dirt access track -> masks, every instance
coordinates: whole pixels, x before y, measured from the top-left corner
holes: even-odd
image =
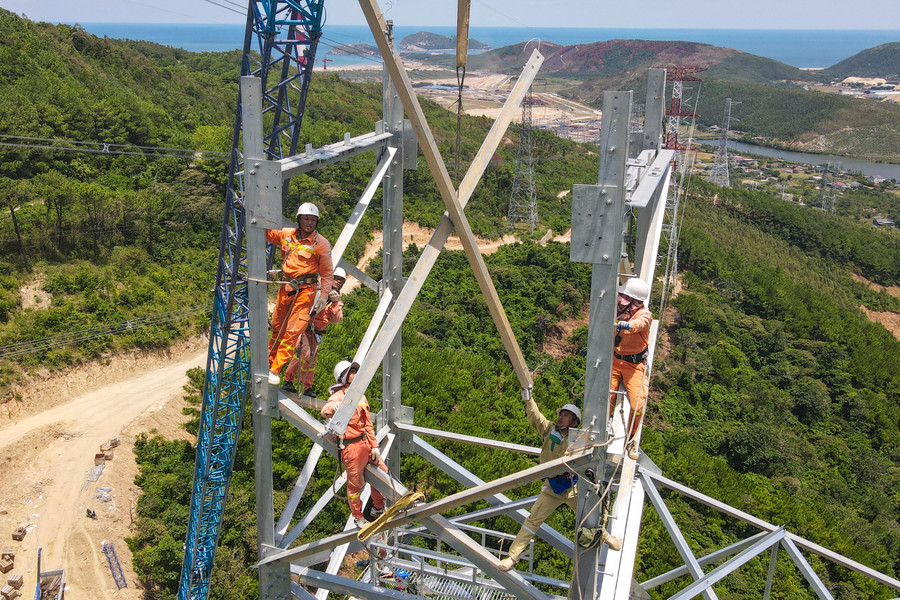
[[[144,596],[132,568],[131,553],[123,540],[130,535],[133,510],[140,491],[133,483],[137,470],[133,452],[134,437],[141,432],[157,432],[170,439],[188,437],[181,425],[186,419],[181,413],[187,369],[205,365],[207,340],[198,337],[163,353],[132,353],[74,369],[65,374],[31,382],[20,390],[21,400],[0,405],[0,460],[3,476],[0,480],[0,548],[11,548],[16,552],[14,573],[24,574],[25,592],[35,585],[37,549],[42,548],[42,569],[66,569],[67,599],[138,599]],[[122,442],[96,482],[86,482],[100,445],[116,437]],[[127,587],[117,591],[101,546],[103,541],[113,542],[127,581]],[[12,541],[11,534],[17,526],[25,526],[29,530],[22,542]],[[108,503],[97,498],[98,488],[111,488]],[[95,510],[97,519],[86,518],[86,509]]]

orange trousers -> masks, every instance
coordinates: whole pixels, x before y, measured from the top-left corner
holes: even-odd
[[[307,326],[316,291],[315,287],[303,287],[290,297],[286,292],[291,290],[291,286],[283,285],[279,289],[272,317],[272,331],[269,342],[269,367],[271,372],[278,374],[293,355],[301,334]]]
[[[301,392],[311,388],[313,384],[318,351],[319,343],[314,332],[307,329],[301,336],[301,341],[299,357],[295,356],[290,362],[285,373],[285,381],[293,381],[297,380],[298,386]]]
[[[633,438],[642,420],[648,392],[648,387],[645,376],[646,366],[645,362],[635,364],[614,357],[613,360],[610,390],[618,390],[620,383],[624,385],[631,407],[630,425],[628,436],[629,440]],[[617,394],[612,393],[610,397],[610,416],[614,412]]]
[[[364,441],[359,441],[348,445],[341,451],[341,459],[347,474],[347,494],[351,515],[355,518],[361,518],[363,506],[360,495],[365,486],[364,472],[367,465],[370,461],[371,447]],[[371,494],[373,505],[377,510],[383,508],[385,503],[384,496],[372,485]],[[383,460],[379,459],[376,465],[381,471],[388,472],[387,467]]]

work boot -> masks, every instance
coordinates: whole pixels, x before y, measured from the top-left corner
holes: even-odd
[[[621,550],[621,541],[607,532],[604,528],[600,527],[594,528],[588,528],[584,527],[579,530],[577,538],[578,545],[588,549],[596,548],[603,544],[607,544],[612,550],[617,551]]]
[[[639,459],[639,453],[636,447],[636,443],[632,440],[626,445],[627,453],[629,458],[635,461]]]
[[[309,387],[303,391],[303,395],[306,396],[310,397],[315,398],[316,396],[315,390],[311,387]]]
[[[602,542],[608,545],[612,550],[617,551],[621,551],[622,545],[621,541],[616,537],[611,535],[604,529],[602,533]]]
[[[271,385],[275,385],[277,386],[280,382],[280,375],[271,371],[269,371],[268,376],[268,383]]]
[[[281,388],[284,391],[288,393],[295,394],[298,392],[293,382],[289,381],[285,381]]]
[[[499,560],[499,569],[504,572],[507,572],[513,569],[517,561],[509,557]]]
[[[370,511],[370,514],[373,519],[374,520],[384,514],[384,507],[379,508],[373,507],[372,507]]]
[[[363,516],[355,518],[355,523],[358,528],[361,529],[370,523]]]

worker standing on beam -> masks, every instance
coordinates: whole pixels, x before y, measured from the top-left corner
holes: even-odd
[[[631,406],[630,423],[627,429],[626,447],[628,455],[632,460],[637,460],[639,456],[636,445],[636,435],[642,421],[648,392],[646,361],[649,351],[648,345],[652,314],[644,305],[649,297],[649,286],[642,279],[632,278],[618,288],[617,303],[617,317],[614,354],[612,369],[610,404],[610,415],[614,415],[617,393],[620,383],[624,385]]]
[[[328,293],[326,306],[321,311],[314,313],[310,324],[301,337],[300,353],[292,358],[285,373],[285,383],[282,389],[288,392],[297,393],[298,389],[303,390],[303,395],[315,397],[313,386],[316,362],[320,344],[327,327],[331,324],[339,322],[343,319],[343,303],[340,291],[346,280],[346,273],[343,268],[339,267],[334,270],[332,290]],[[299,388],[293,384],[299,373]]]
[[[307,202],[300,205],[296,214],[299,227],[266,231],[266,240],[270,243],[279,245],[282,252],[282,275],[288,281],[279,288],[275,307],[272,317],[272,331],[269,343],[269,367],[268,382],[276,386],[280,381],[280,371],[293,355],[301,334],[307,327],[311,312],[318,313],[325,306],[327,292],[317,294],[317,285],[323,290],[331,290],[333,282],[333,269],[330,243],[316,231],[319,215],[317,205]]]
[[[366,397],[362,396],[353,415],[348,422],[344,435],[339,438],[340,458],[347,473],[347,498],[351,513],[358,527],[363,528],[368,522],[363,515],[362,508],[361,493],[365,486],[364,474],[366,466],[370,463],[387,473],[388,469],[382,458],[376,439],[370,410]],[[342,401],[359,368],[359,363],[344,360],[335,365],[334,374],[336,382],[330,389],[331,395],[320,411],[325,418],[331,418]],[[376,518],[384,512],[385,497],[373,486],[371,490],[372,506],[371,517]]]
[[[512,569],[536,532],[557,507],[566,503],[574,513],[577,509],[577,496],[575,486],[579,477],[570,471],[565,471],[553,477],[547,477],[540,493],[529,514],[510,547],[508,557],[501,560],[499,565],[500,571],[508,571]],[[574,404],[566,404],[557,410],[557,419],[555,423],[546,418],[540,411],[532,396],[530,388],[521,391],[527,418],[532,427],[544,438],[540,456],[540,464],[565,456],[569,445],[569,430],[580,425],[581,412]],[[622,547],[620,541],[603,530],[601,540],[616,551]]]

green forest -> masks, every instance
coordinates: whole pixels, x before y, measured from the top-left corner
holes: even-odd
[[[687,195],[680,248],[682,287],[663,326],[668,351],[658,352],[642,448],[668,477],[890,575],[900,570],[900,342],[858,307],[900,312],[900,300],[854,282],[851,272],[885,285],[900,283],[899,238],[851,219],[785,203],[760,192],[721,189],[695,180]],[[92,330],[98,333],[76,343],[39,349],[0,362],[0,385],[8,401],[15,401],[15,385],[39,368],[57,369],[131,348],[160,348],[205,330],[222,214],[226,165],[221,159],[133,154],[107,155],[22,147],[23,138],[64,139],[227,153],[237,91],[238,53],[195,54],[147,43],[99,39],[73,26],[35,24],[0,10],[0,141],[20,145],[0,147],[0,346],[57,338],[66,332]],[[444,251],[403,327],[403,399],[415,409],[415,424],[524,444],[540,443],[524,418],[517,382],[463,253]],[[523,234],[521,243],[505,246],[485,259],[524,354],[536,375],[535,397],[545,414],[583,395],[585,327],[574,330],[571,355],[556,359],[544,349],[566,319],[586,317],[591,272],[569,261],[568,245],[550,242],[545,248]],[[148,434],[135,443],[142,491],[129,548],[148,600],[174,599],[180,573],[194,460],[193,445]],[[252,437],[248,413],[239,443],[210,597],[219,600],[258,599]],[[301,141],[320,145],[369,131],[381,112],[381,86],[350,83],[332,75],[313,78]],[[542,231],[566,231],[571,216],[570,196],[556,197],[574,183],[596,182],[597,156],[590,148],[536,132],[536,180]],[[373,156],[292,179],[286,212],[311,198],[322,208],[321,231],[334,241],[373,169]],[[495,237],[508,231],[504,220],[517,142],[514,130],[497,153],[466,211],[477,235]],[[663,491],[695,554],[726,546],[752,533],[746,526]],[[319,358],[318,394],[326,394],[331,366],[356,349],[378,299],[365,289],[346,296],[345,320],[330,329]],[[311,443],[283,420],[274,424],[275,511],[282,509]],[[657,515],[645,510],[635,576],[642,581],[682,564]],[[434,444],[486,481],[535,463],[525,456],[444,442]],[[425,165],[404,175],[406,219],[434,227],[444,209]],[[810,562],[838,599],[892,599],[896,593],[814,556]],[[454,481],[416,456],[405,456],[402,477],[407,486],[427,490],[431,501],[460,489]],[[768,562],[758,558],[714,588],[721,599],[760,598]],[[805,600],[816,597],[788,560],[780,558],[772,598]],[[424,109],[448,165],[455,152],[455,115],[424,101]],[[570,560],[539,542],[536,559],[541,574],[565,579],[571,572]],[[491,124],[486,118],[462,120],[462,160],[470,160]],[[304,534],[301,543],[332,532],[347,518],[346,503],[338,502]],[[336,463],[325,458],[299,508],[308,508],[334,480]],[[188,430],[196,431],[203,372],[190,371]],[[50,297],[50,306],[24,307],[20,290],[27,283]],[[566,533],[574,528],[574,514],[559,509],[548,523]],[[653,591],[652,598],[667,597],[688,583],[680,578]],[[374,410],[380,409],[380,377],[366,391]],[[505,517],[488,524],[513,533],[519,526]],[[365,232],[381,226],[377,209],[366,215]],[[537,483],[512,491],[515,498],[537,493]],[[365,239],[356,239],[347,258],[359,258]],[[407,273],[419,252],[413,245],[407,251]],[[142,325],[113,335],[111,328],[130,323]],[[377,259],[369,272],[379,277]]]

